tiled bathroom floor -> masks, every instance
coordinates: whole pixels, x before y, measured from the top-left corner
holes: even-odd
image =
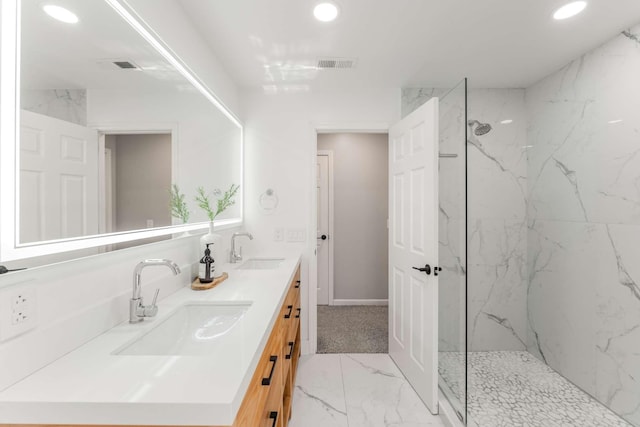
[[[387,354],[320,354],[301,357],[297,375],[292,417],[289,426],[294,427],[444,427],[440,416],[432,416]]]
[[[629,424],[529,353],[522,351],[495,351],[490,352],[472,352],[468,354],[469,373],[468,382],[468,405],[469,417],[481,427],[629,427]],[[464,353],[452,352],[440,352],[439,357],[439,374],[455,395],[459,396],[464,384],[464,377],[462,369],[464,365]]]

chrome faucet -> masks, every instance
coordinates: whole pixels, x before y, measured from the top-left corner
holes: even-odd
[[[170,260],[166,259],[147,259],[137,264],[134,270],[133,287],[133,294],[130,300],[130,323],[137,323],[143,321],[145,317],[152,317],[156,316],[158,309],[156,303],[159,292],[159,289],[157,289],[151,305],[147,306],[143,305],[143,299],[141,296],[141,273],[144,268],[150,266],[159,266],[163,265],[169,267],[175,276],[181,272],[181,271],[177,264]]]
[[[247,236],[250,240],[254,240],[252,234],[247,232],[234,232],[231,239],[230,262],[235,263],[242,261],[242,248],[241,246],[239,252],[236,252],[235,245],[235,238],[241,236]]]

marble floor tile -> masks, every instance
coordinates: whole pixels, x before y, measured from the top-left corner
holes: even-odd
[[[314,427],[319,426],[348,427],[340,355],[336,354],[324,354],[322,355],[304,356],[300,358],[294,393],[292,417],[288,426],[292,427]]]
[[[319,354],[301,358],[296,381],[292,416],[289,426],[295,427],[444,427],[441,417],[431,415],[387,354]]]
[[[342,354],[341,358],[349,427],[395,427],[444,426],[441,418],[430,413],[388,355],[384,354]]]

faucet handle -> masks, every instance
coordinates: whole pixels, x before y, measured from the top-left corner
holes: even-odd
[[[156,307],[156,304],[158,296],[160,291],[159,288],[157,288],[151,305],[151,307]]]
[[[156,289],[156,291],[151,305],[147,306],[143,306],[143,316],[146,317],[153,317],[157,315],[158,309],[156,304],[159,293],[159,289]]]

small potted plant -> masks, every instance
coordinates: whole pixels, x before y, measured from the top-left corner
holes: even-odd
[[[200,238],[200,242],[201,252],[204,252],[207,244],[213,244],[212,255],[215,261],[219,256],[218,248],[221,236],[214,232],[214,222],[215,218],[227,209],[235,204],[235,197],[239,189],[239,185],[231,184],[230,188],[223,193],[218,188],[212,192],[214,197],[217,198],[214,209],[212,198],[208,195],[203,187],[198,187],[195,200],[200,208],[205,211],[209,220],[209,232]]]
[[[180,192],[179,187],[175,184],[173,184],[170,190],[170,203],[171,213],[172,217],[180,220],[183,224],[187,224],[189,220],[190,214],[185,198],[185,194]]]

